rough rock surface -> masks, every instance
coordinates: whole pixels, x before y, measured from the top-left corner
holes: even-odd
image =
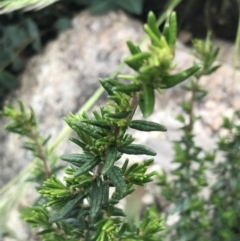
[[[21,99],[25,104],[33,107],[41,124],[41,132],[46,135],[51,134],[53,141],[65,125],[62,117],[67,116],[69,112],[76,112],[99,86],[98,78],[105,77],[114,71],[128,51],[124,41],[130,37],[133,41],[139,40],[142,35],[142,25],[121,12],[95,17],[84,12],[74,17],[72,29],[63,33],[46,47],[42,53],[31,59],[25,72],[22,76],[22,86],[11,98],[11,100]],[[214,148],[214,139],[221,124],[221,116],[232,114],[234,109],[240,108],[239,98],[240,94],[240,70],[235,71],[236,82],[232,82],[233,70],[229,64],[223,64],[221,68],[210,77],[202,78],[201,81],[210,92],[204,101],[197,105],[197,111],[202,117],[202,121],[196,125],[197,142],[208,149]],[[179,123],[173,119],[179,110],[176,103],[186,97],[179,86],[174,89],[166,92],[157,98],[156,111],[150,119],[165,125],[169,128],[167,133],[133,133],[139,143],[148,144],[158,152],[156,159],[157,170],[164,168],[169,170],[172,166],[170,162],[172,154],[171,145],[171,140],[178,138],[179,134],[177,130]],[[31,161],[31,156],[20,148],[19,139],[14,135],[6,135],[1,127],[0,132],[0,151],[1,164],[0,173],[0,187],[13,177],[25,166]],[[193,61],[188,49],[178,44],[176,56],[176,62],[180,70],[189,67]],[[58,149],[59,154],[73,150],[74,146],[69,147],[69,141]],[[25,233],[18,229],[18,234],[23,240],[27,238]],[[11,219],[10,227],[14,225]],[[141,118],[140,113],[136,114]]]

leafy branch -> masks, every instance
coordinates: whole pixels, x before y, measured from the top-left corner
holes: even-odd
[[[177,116],[177,120],[181,122],[182,126],[181,128],[182,134],[180,140],[174,142],[174,147],[175,153],[173,161],[177,166],[171,173],[174,179],[170,182],[165,172],[159,176],[159,184],[161,187],[162,193],[168,201],[174,204],[171,210],[169,210],[168,215],[179,213],[179,219],[176,223],[172,225],[168,231],[170,240],[176,240],[177,237],[181,240],[196,240],[203,241],[208,239],[210,225],[209,221],[207,205],[206,206],[207,200],[202,197],[201,193],[204,187],[208,185],[207,181],[206,172],[209,163],[213,162],[215,155],[214,153],[205,152],[203,149],[195,144],[195,136],[194,129],[196,121],[201,118],[195,115],[195,105],[205,97],[208,92],[200,85],[199,81],[202,76],[212,74],[220,65],[214,65],[219,49],[213,47],[210,38],[210,34],[208,34],[205,42],[198,40],[193,40],[195,55],[202,66],[201,70],[195,73],[194,77],[187,86],[183,86],[184,90],[190,93],[190,98],[184,101],[180,104],[182,113]]]
[[[148,173],[148,169],[154,159],[147,160],[140,164],[135,163],[130,166],[127,158],[121,168],[117,163],[123,154],[136,155],[145,155],[156,156],[156,151],[144,145],[134,144],[134,138],[127,131],[128,127],[142,131],[166,131],[165,127],[158,123],[142,120],[133,120],[135,110],[139,106],[145,118],[153,114],[155,102],[155,90],[168,89],[182,82],[201,69],[197,64],[177,74],[170,73],[174,67],[173,62],[175,50],[177,25],[175,12],[171,14],[162,33],[159,31],[154,13],[149,12],[147,24],[143,27],[150,40],[148,51],[143,51],[128,39],[127,44],[132,56],[125,58],[125,63],[137,73],[133,75],[121,75],[118,79],[124,79],[124,83],[112,78],[101,79],[100,83],[108,94],[109,101],[106,106],[102,106],[98,112],[94,110],[91,117],[85,112],[80,115],[71,114],[65,121],[76,134],[77,138],[72,137],[69,139],[82,149],[83,153],[65,154],[59,158],[71,164],[65,171],[64,183],[53,175],[40,186],[39,192],[42,196],[43,205],[27,208],[22,212],[23,218],[35,227],[42,227],[38,235],[43,235],[43,239],[47,241],[54,240],[95,240],[99,241],[108,240],[162,240],[158,233],[163,229],[161,219],[152,208],[148,210],[145,217],[138,227],[125,222],[123,210],[116,206],[119,201],[134,191],[134,185],[144,186],[153,180],[156,171]],[[33,147],[29,146],[35,155],[42,156]],[[14,130],[16,133],[23,134],[24,132]],[[113,194],[109,194],[113,188]]]
[[[238,225],[240,218],[239,208],[240,188],[239,181],[239,177],[240,145],[240,128],[239,124],[240,114],[239,110],[235,112],[233,118],[224,117],[222,127],[227,133],[226,135],[219,138],[218,145],[218,150],[222,151],[224,156],[222,161],[217,163],[213,171],[216,176],[216,180],[211,188],[211,195],[208,201],[211,206],[210,210],[212,213],[211,221],[215,222],[210,233],[211,240],[215,241],[220,240],[237,240],[240,234],[240,230]]]
[[[38,128],[38,124],[33,109],[30,109],[30,113],[26,112],[26,111],[21,101],[19,101],[19,110],[15,109],[10,103],[6,103],[3,110],[0,114],[6,117],[12,121],[5,125],[5,129],[10,132],[18,134],[23,137],[25,137],[25,142],[24,140],[23,146],[25,149],[30,150],[33,154],[33,156],[39,159],[43,165],[43,169],[40,170],[39,177],[44,175],[47,180],[51,175],[51,171],[48,162],[48,158],[50,155],[48,148],[46,146],[50,138],[51,137],[43,138],[40,134]]]

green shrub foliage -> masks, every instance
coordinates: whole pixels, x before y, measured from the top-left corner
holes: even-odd
[[[34,164],[34,171],[32,172],[32,176],[29,180],[31,180],[40,184],[47,178],[59,171],[62,166],[56,167],[56,163],[58,158],[55,154],[53,150],[49,148],[48,143],[50,136],[44,137],[40,134],[37,120],[34,112],[32,108],[28,112],[25,108],[22,102],[18,100],[19,109],[14,108],[14,106],[7,102],[4,107],[3,111],[0,112],[0,114],[6,116],[10,121],[5,125],[5,129],[10,132],[17,134],[25,138],[22,147],[27,150],[31,151],[34,157],[36,158]]]
[[[38,183],[37,189],[40,196],[33,206],[24,208],[21,213],[24,220],[37,230],[37,234],[45,241],[57,240],[62,241],[116,241],[131,241],[135,240],[146,241],[176,240],[183,241],[238,241],[240,236],[239,224],[240,220],[239,205],[240,192],[239,181],[240,140],[239,111],[236,111],[234,118],[224,118],[222,128],[227,131],[227,135],[219,138],[217,149],[212,152],[207,152],[195,144],[194,124],[202,117],[196,115],[195,106],[206,97],[207,91],[200,84],[200,77],[213,73],[220,65],[214,65],[219,49],[212,46],[209,34],[205,41],[193,40],[194,53],[197,60],[192,66],[181,72],[173,74],[176,38],[177,26],[176,16],[174,12],[168,18],[162,32],[160,32],[154,14],[150,11],[144,30],[149,39],[148,49],[144,51],[137,45],[130,40],[126,41],[131,55],[123,61],[136,73],[132,75],[118,75],[118,78],[110,78],[100,79],[100,83],[108,95],[109,102],[98,111],[94,110],[91,115],[85,112],[78,114],[71,114],[64,119],[76,136],[69,139],[79,147],[79,153],[66,153],[59,158],[68,164],[62,181],[58,178],[58,171],[63,167],[55,165],[58,159],[48,144],[50,137],[45,138],[40,134],[37,121],[33,110],[27,111],[19,100],[19,109],[14,108],[9,102],[0,113],[11,120],[5,127],[7,131],[16,133],[25,138],[23,144],[24,148],[31,151],[36,160],[33,174],[30,180]],[[183,91],[187,92],[189,98],[180,103],[181,112],[176,118],[181,124],[181,138],[173,144],[175,154],[172,162],[176,164],[170,175],[165,172],[158,175],[158,184],[161,188],[161,192],[171,205],[166,214],[167,218],[172,214],[178,214],[179,220],[169,227],[163,223],[163,219],[155,207],[148,207],[139,222],[135,223],[128,220],[123,210],[118,205],[120,201],[134,191],[135,186],[143,186],[152,181],[157,172],[148,172],[148,168],[155,160],[150,158],[140,163],[130,164],[129,158],[123,159],[123,154],[157,156],[156,151],[145,145],[136,144],[133,136],[128,133],[128,128],[146,132],[158,131],[163,132],[167,131],[166,127],[158,123],[146,120],[134,120],[134,113],[139,106],[144,118],[149,117],[154,111],[156,93],[181,83],[187,79],[191,79],[187,85],[182,86]],[[212,186],[208,182],[206,171],[211,169],[214,164],[215,181]],[[90,2],[96,9],[106,7],[100,4],[113,4],[112,1]],[[220,162],[214,163],[216,154],[221,151],[223,157]],[[211,192],[209,197],[202,196],[204,188],[208,188]],[[7,80],[8,73],[3,71],[3,79]],[[124,5],[124,1],[120,4],[117,0],[114,4]]]
[[[209,240],[209,234],[210,222],[210,217],[208,211],[207,200],[202,197],[201,193],[204,187],[208,186],[206,171],[209,167],[209,163],[212,163],[215,157],[215,154],[206,152],[200,147],[195,144],[195,138],[194,129],[195,123],[200,117],[195,115],[195,106],[197,102],[202,101],[207,92],[200,84],[199,80],[201,76],[208,75],[217,69],[219,65],[213,65],[215,59],[216,59],[219,49],[212,46],[210,40],[210,35],[208,35],[206,41],[196,40],[193,43],[196,56],[202,65],[202,69],[194,75],[188,85],[183,87],[182,89],[190,93],[190,98],[183,101],[180,105],[182,113],[177,116],[177,120],[181,122],[181,138],[177,141],[174,142],[174,148],[175,154],[172,162],[178,165],[170,172],[173,180],[169,181],[166,172],[159,176],[159,184],[161,188],[163,196],[173,204],[171,209],[169,211],[168,215],[177,214],[179,215],[179,220],[170,228],[169,233],[170,240],[176,240],[187,241],[194,240],[205,241]]]
[[[143,186],[147,183],[152,181],[156,171],[148,173],[148,168],[154,160],[149,159],[141,163],[130,164],[127,158],[120,167],[118,161],[123,154],[136,155],[145,155],[154,156],[158,153],[149,147],[134,143],[134,138],[127,131],[128,127],[142,131],[166,131],[165,127],[160,124],[143,120],[133,120],[135,110],[139,105],[144,117],[150,116],[154,110],[155,96],[155,91],[172,87],[183,81],[198,71],[200,67],[195,64],[191,67],[179,73],[172,75],[173,61],[175,50],[177,24],[175,12],[171,14],[164,29],[163,33],[159,32],[155,16],[151,11],[148,16],[148,23],[144,25],[144,29],[150,40],[148,51],[142,51],[140,47],[129,40],[127,42],[131,55],[125,59],[125,63],[135,71],[134,75],[122,75],[118,77],[127,80],[130,84],[121,84],[117,79],[107,78],[99,81],[108,94],[109,102],[98,111],[93,111],[92,116],[85,113],[78,115],[71,114],[65,120],[76,134],[78,138],[70,138],[83,152],[64,154],[60,158],[71,165],[65,171],[64,181],[59,180],[54,174],[39,186],[39,192],[42,196],[40,205],[24,209],[22,213],[23,218],[33,226],[42,228],[38,234],[43,236],[43,240],[95,240],[99,241],[112,240],[163,240],[159,233],[163,228],[160,217],[154,208],[149,208],[141,222],[137,224],[126,223],[124,211],[115,205],[122,199],[134,191],[134,185]],[[16,130],[22,121],[16,119],[17,124],[8,130],[22,134]],[[2,113],[12,119],[6,106]]]
[[[240,220],[240,205],[239,207],[240,191],[239,177],[240,169],[240,127],[239,123],[240,115],[240,111],[236,111],[233,119],[225,117],[224,119],[222,128],[227,131],[227,135],[220,138],[218,144],[218,150],[223,151],[224,157],[222,161],[216,164],[213,171],[216,176],[216,181],[212,187],[210,199],[209,204],[211,208],[212,216],[211,223],[213,223],[210,234],[211,240],[213,241],[224,240],[228,241],[233,240],[238,240],[240,236],[240,230],[239,226]]]

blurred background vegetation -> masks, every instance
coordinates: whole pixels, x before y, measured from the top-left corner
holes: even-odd
[[[122,9],[141,21],[145,23],[147,14],[150,10],[154,11],[157,16],[166,10],[169,5],[175,2],[177,15],[178,15],[179,31],[185,31],[190,32],[192,37],[205,37],[207,30],[211,30],[214,36],[226,40],[235,41],[237,30],[240,7],[239,0],[100,0],[47,0],[43,1],[35,0],[24,1],[20,0],[0,0],[0,102],[0,107],[7,94],[16,88],[20,85],[19,81],[17,77],[23,70],[29,58],[40,51],[47,42],[57,37],[59,33],[71,27],[71,20],[74,15],[79,12],[87,9],[93,14],[103,14],[111,10]],[[22,7],[26,7],[23,11]]]

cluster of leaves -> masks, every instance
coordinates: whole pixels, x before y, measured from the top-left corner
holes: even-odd
[[[184,86],[183,89],[191,94],[191,98],[185,101],[180,104],[182,114],[178,115],[176,119],[182,123],[181,130],[182,134],[180,139],[174,143],[175,156],[172,162],[177,164],[175,169],[171,173],[173,177],[173,180],[169,181],[166,172],[159,176],[159,184],[162,188],[162,193],[165,198],[174,204],[169,212],[170,214],[174,214],[178,213],[179,219],[171,228],[170,235],[170,240],[175,240],[177,239],[186,241],[195,240],[204,241],[208,240],[209,230],[210,225],[209,220],[209,215],[205,199],[202,197],[201,193],[204,187],[208,186],[206,171],[209,167],[208,164],[213,162],[216,154],[206,152],[200,147],[195,144],[194,136],[194,128],[195,122],[201,117],[195,116],[194,106],[197,102],[202,100],[207,93],[199,84],[199,78],[204,75],[209,75],[219,67],[218,65],[213,66],[214,60],[216,59],[219,49],[214,49],[210,41],[210,34],[205,41],[197,40],[193,42],[196,57],[201,61],[203,68],[195,74],[195,78],[191,80],[188,86]]]
[[[177,22],[175,13],[172,13],[165,25],[162,33],[160,33],[157,26],[155,17],[151,14],[149,14],[148,21],[144,26],[144,30],[151,40],[151,44],[149,47],[149,51],[141,51],[141,49],[130,41],[126,41],[132,55],[125,60],[125,63],[138,73],[134,76],[121,75],[118,77],[131,80],[133,82],[129,85],[120,85],[114,88],[115,90],[122,91],[126,93],[133,90],[141,91],[139,98],[139,105],[145,118],[151,115],[154,109],[155,99],[155,94],[154,90],[161,92],[162,89],[170,88],[182,82],[191,76],[201,68],[195,64],[191,67],[181,72],[174,75],[170,73],[174,67],[173,62],[176,40]]]
[[[29,181],[31,180],[40,184],[45,180],[58,171],[60,167],[55,167],[57,159],[53,151],[48,148],[48,143],[50,136],[46,138],[42,137],[39,132],[38,123],[35,116],[33,109],[31,108],[29,112],[25,110],[23,103],[19,100],[19,110],[13,107],[14,106],[7,102],[4,107],[3,111],[0,111],[0,115],[7,117],[10,121],[3,127],[8,131],[17,134],[25,138],[22,146],[27,150],[31,151],[31,152],[36,159],[34,170],[32,174],[33,174]]]
[[[221,137],[218,143],[218,150],[221,150],[224,154],[224,158],[221,162],[217,163],[213,170],[216,175],[216,180],[212,188],[209,203],[211,206],[210,210],[212,214],[211,224],[213,224],[211,230],[210,235],[212,241],[224,240],[228,241],[233,240],[238,240],[240,235],[240,230],[239,226],[240,218],[240,205],[239,207],[240,191],[239,177],[240,169],[240,127],[239,123],[240,115],[240,111],[235,111],[235,117],[231,119],[225,117],[224,119],[222,128],[226,130],[228,134],[224,137]]]
[[[167,236],[169,240],[175,240],[177,239],[186,241],[195,240],[203,241],[212,240],[216,241],[223,240],[238,240],[240,232],[238,225],[240,220],[239,207],[239,169],[240,137],[239,133],[240,129],[239,123],[240,113],[236,110],[235,118],[231,119],[227,118],[223,118],[223,125],[221,129],[225,129],[229,133],[224,137],[220,137],[216,150],[210,153],[205,151],[195,143],[194,125],[201,118],[195,115],[194,106],[206,96],[207,92],[199,83],[201,76],[208,75],[214,72],[220,65],[214,65],[214,60],[216,59],[219,49],[213,47],[208,36],[205,42],[198,40],[193,40],[195,55],[200,61],[203,66],[201,70],[195,73],[194,78],[190,82],[188,86],[183,86],[183,90],[190,93],[190,99],[183,101],[180,105],[182,112],[176,119],[182,123],[181,130],[182,134],[180,139],[174,143],[175,154],[173,163],[177,164],[175,169],[171,173],[171,181],[165,172],[159,176],[159,183],[163,196],[172,204],[166,215],[179,214],[179,219],[167,231]],[[212,170],[216,179],[213,185],[209,185],[206,171],[211,170],[211,165],[215,166]],[[214,163],[215,157],[218,152],[224,152],[224,160]],[[202,195],[205,188],[210,189],[210,198]]]
[[[159,32],[154,14],[151,12],[148,16],[148,21],[144,28],[151,41],[148,52],[143,52],[139,47],[130,41],[126,42],[132,55],[124,60],[128,66],[135,70],[137,74],[130,76],[124,75],[120,77],[132,82],[129,84],[122,84],[116,80],[108,78],[99,81],[108,94],[109,101],[106,106],[100,108],[100,112],[94,111],[92,118],[86,113],[79,115],[72,115],[64,119],[77,135],[77,138],[70,138],[70,140],[80,147],[84,153],[64,154],[60,158],[71,165],[65,171],[64,183],[53,175],[42,184],[38,191],[42,196],[40,205],[24,209],[22,213],[23,218],[35,227],[42,227],[38,235],[43,235],[43,239],[47,241],[54,240],[95,240],[99,241],[108,240],[163,240],[159,233],[163,229],[159,215],[154,209],[149,209],[139,225],[125,222],[123,210],[116,206],[120,200],[134,191],[134,185],[143,186],[147,183],[152,181],[156,172],[146,172],[154,159],[149,159],[140,164],[136,163],[130,165],[127,158],[121,167],[117,163],[123,154],[136,155],[148,155],[155,156],[156,152],[145,145],[133,144],[134,138],[127,132],[128,128],[144,131],[166,131],[165,127],[157,123],[143,120],[132,120],[138,105],[146,118],[153,113],[155,96],[153,92],[157,89],[169,88],[181,82],[200,69],[196,64],[179,74],[171,74],[176,38],[176,16],[173,12],[162,33]]]

